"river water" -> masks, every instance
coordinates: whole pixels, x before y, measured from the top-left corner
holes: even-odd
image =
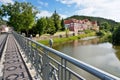
[[[118,46],[113,46],[111,43],[107,42],[102,42],[101,44],[100,39],[101,38],[93,38],[95,39],[91,39],[87,40],[87,39],[71,41],[72,42],[68,42],[61,44],[62,43],[58,44],[60,45],[54,46],[54,50],[55,49],[64,53],[77,59],[89,64],[102,70],[114,75],[118,77],[120,77],[120,47]]]

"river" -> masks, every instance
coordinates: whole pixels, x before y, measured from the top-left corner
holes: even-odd
[[[61,44],[58,45],[53,47],[55,49],[64,53],[77,59],[89,64],[98,68],[109,73],[114,75],[118,77],[120,77],[120,47],[118,46],[113,46],[111,43],[107,42],[102,42],[101,44],[100,39],[101,38],[95,38],[93,39],[88,39],[90,40],[84,39],[86,40],[82,39],[84,40],[77,40],[69,42],[68,42]]]

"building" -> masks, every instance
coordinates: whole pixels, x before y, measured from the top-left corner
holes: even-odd
[[[67,28],[71,31],[74,31],[76,33],[77,32],[78,34],[78,31],[83,31],[89,29],[97,31],[99,30],[99,26],[97,25],[97,21],[94,21],[92,22],[87,19],[81,20],[74,19],[72,18],[73,19],[64,20],[65,28]]]
[[[8,27],[5,25],[1,25],[0,28],[0,33],[5,33],[9,31],[9,27]]]

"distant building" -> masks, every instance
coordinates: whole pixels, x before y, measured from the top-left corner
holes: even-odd
[[[1,25],[0,28],[0,33],[4,33],[9,31],[9,27],[8,27],[5,25]]]
[[[69,29],[71,31],[78,32],[79,31],[83,31],[89,29],[97,31],[99,30],[99,26],[97,25],[97,21],[94,21],[92,22],[87,19],[81,20],[74,19],[72,18],[73,19],[64,20],[65,27]]]

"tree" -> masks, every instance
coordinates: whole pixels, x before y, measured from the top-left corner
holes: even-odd
[[[7,23],[7,22],[1,19],[0,20],[0,25],[6,25]]]
[[[101,24],[100,30],[103,30],[110,31],[111,27],[109,23],[107,22],[105,22]]]
[[[0,6],[0,25],[6,24],[6,22],[2,19],[3,15],[3,11]]]
[[[14,4],[10,4],[10,3],[6,5],[2,5],[2,9],[4,14],[2,15],[5,16],[9,16],[9,20],[8,24],[11,26],[13,26],[15,30],[20,31],[25,31],[28,37],[29,30],[33,27],[35,19],[35,15],[37,14],[37,11],[35,7],[34,7],[29,3],[22,2],[22,3],[15,2]]]
[[[2,4],[0,7],[0,25],[7,25],[7,21],[3,20],[4,12],[3,7],[2,9]]]
[[[2,18],[3,12],[1,8],[0,9],[0,20],[2,20]]]
[[[64,19],[62,19],[61,22],[61,30],[64,31],[65,29],[64,23]]]
[[[115,45],[120,45],[120,36],[119,38],[120,34],[120,24],[119,26],[114,32],[112,36],[112,43]]]
[[[37,32],[40,36],[42,34],[46,31],[44,31],[47,25],[47,21],[46,18],[42,17],[44,18],[40,18],[37,22],[36,27],[38,29]]]
[[[29,10],[22,13],[20,19],[21,17],[22,22],[20,23],[22,24],[20,30],[25,30],[27,34],[28,37],[29,30],[33,27],[34,23],[34,15],[32,13],[32,8],[29,8],[31,9],[27,9]]]
[[[57,31],[61,29],[61,22],[60,17],[56,12],[56,10],[51,17],[53,19],[55,28],[55,31]]]
[[[35,37],[37,33],[38,28],[37,30],[36,25],[35,23],[31,29],[29,29],[29,34],[33,34],[32,35],[34,37]],[[29,36],[30,36],[30,35],[29,35]]]
[[[52,35],[56,32],[53,19],[51,18],[47,18],[47,24],[46,31],[47,33]]]

